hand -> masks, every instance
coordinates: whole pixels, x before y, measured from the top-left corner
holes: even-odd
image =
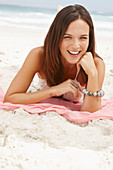
[[[56,86],[54,86],[55,90],[55,92],[56,96],[60,96],[68,92],[74,93],[73,94],[75,98],[78,96],[78,91],[81,90],[82,92],[82,88],[80,84],[79,84],[80,83],[74,80],[69,79],[64,82]],[[79,88],[75,87],[72,83],[73,82],[77,83],[79,86]]]
[[[86,52],[81,59],[77,64],[77,68],[79,68],[81,65],[87,75],[89,75],[95,72],[97,72],[97,71],[94,61],[93,57],[91,52]]]

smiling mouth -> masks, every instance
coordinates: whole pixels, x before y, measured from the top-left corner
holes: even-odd
[[[69,51],[68,49],[69,54],[73,55],[77,55],[81,52],[79,51],[75,52],[73,51]]]

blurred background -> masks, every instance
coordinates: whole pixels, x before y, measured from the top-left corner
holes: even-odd
[[[95,30],[96,34],[100,35],[101,34],[105,36],[113,36],[113,0],[109,0],[105,1],[101,0],[97,0],[93,1],[89,0],[53,0],[55,1],[49,0],[43,0],[39,1],[35,0],[18,0],[20,1],[14,0],[0,0],[0,25],[3,26],[23,27],[26,28],[39,29],[45,31],[47,31],[56,14],[59,9],[68,5],[75,4],[80,4],[84,6],[90,13],[93,19],[95,27]]]

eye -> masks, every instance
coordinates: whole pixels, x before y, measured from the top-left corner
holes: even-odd
[[[80,39],[87,39],[87,37],[80,37]]]
[[[72,37],[70,36],[64,36],[65,39],[70,39]]]

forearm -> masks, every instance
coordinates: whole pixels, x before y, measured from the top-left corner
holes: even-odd
[[[92,96],[86,95],[84,97],[83,103],[81,109],[81,111],[85,111],[94,112],[100,109],[101,109],[101,101],[100,97],[91,95]],[[96,92],[101,89],[99,89],[98,80],[98,73],[96,72],[93,73],[95,74],[91,74],[88,78],[88,81],[86,89],[88,92],[93,92],[91,93]]]
[[[37,103],[49,98],[54,96],[54,89],[55,88],[51,87],[50,88],[42,90],[36,91],[38,92],[28,93],[17,93],[11,94],[7,96],[4,98],[4,102],[9,102],[15,104],[30,104]]]

